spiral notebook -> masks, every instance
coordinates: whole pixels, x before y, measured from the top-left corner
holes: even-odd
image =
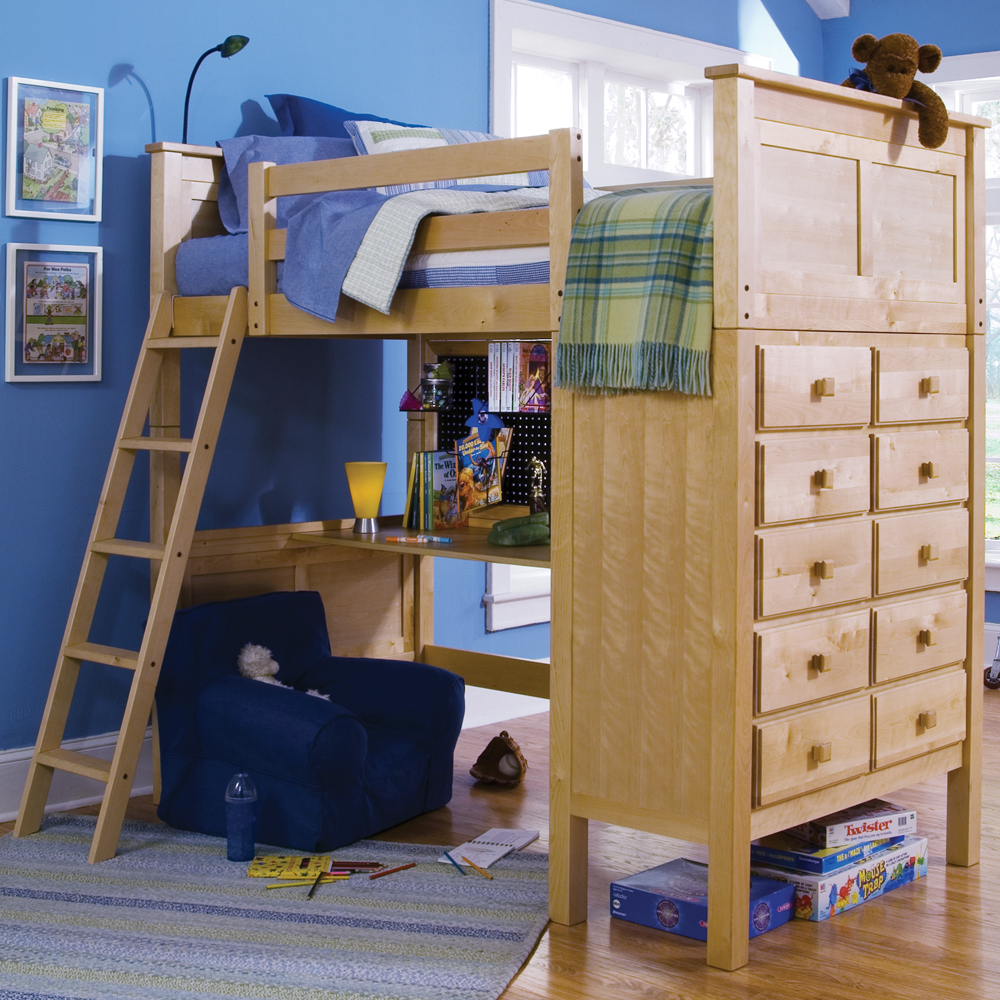
[[[539,830],[500,829],[494,827],[474,839],[454,848],[449,848],[448,852],[460,866],[464,857],[482,868],[486,868],[513,851],[521,849],[539,837]],[[447,864],[451,863],[448,858],[443,855],[437,861]]]

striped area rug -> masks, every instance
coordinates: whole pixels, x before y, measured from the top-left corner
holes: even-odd
[[[492,880],[439,863],[440,847],[363,841],[334,853],[343,860],[376,860],[392,867],[415,860],[417,867],[372,881],[364,875],[321,887],[310,901],[304,888],[268,890],[271,879],[246,877],[246,866],[226,861],[224,840],[150,824],[125,823],[116,858],[93,866],[86,861],[95,822],[93,816],[48,816],[40,832],[24,839],[0,838],[0,1000],[158,1000],[240,998],[280,1000],[495,1000],[518,971],[543,931],[547,918],[547,856],[539,853],[514,853],[491,867]],[[289,853],[258,845],[258,853]]]

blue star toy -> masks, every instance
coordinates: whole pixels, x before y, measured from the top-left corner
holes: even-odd
[[[499,430],[505,426],[497,416],[488,411],[488,404],[476,399],[472,399],[472,416],[465,422],[465,426],[477,429],[480,440],[486,442],[490,440],[493,430]]]

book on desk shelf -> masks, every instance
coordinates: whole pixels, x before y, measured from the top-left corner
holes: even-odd
[[[483,441],[476,429],[466,437],[456,441],[457,506],[459,519],[465,522],[470,511],[501,502],[502,496],[502,481],[510,446],[512,429],[504,427],[498,430],[489,440]]]
[[[516,850],[520,850],[538,838],[539,830],[527,830],[492,828],[474,839],[454,848],[449,848],[448,852],[457,864],[461,865],[464,857],[484,869]],[[450,864],[449,858],[443,855],[437,861]]]
[[[402,526],[416,531],[452,528],[464,523],[458,513],[456,483],[456,457],[453,452],[440,450],[413,453],[409,475],[407,499]]]
[[[488,366],[487,371],[488,397],[488,408],[490,412],[523,412],[546,413],[551,410],[550,363],[550,344],[530,341],[492,342],[488,345]]]

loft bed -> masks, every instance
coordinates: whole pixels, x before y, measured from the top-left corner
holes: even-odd
[[[747,67],[729,65],[705,71],[714,82],[714,319],[711,398],[666,392],[601,395],[555,389],[552,406],[552,545],[506,553],[469,531],[434,556],[552,566],[553,578],[551,665],[441,648],[433,643],[431,558],[420,546],[387,546],[351,535],[350,520],[195,532],[179,592],[184,604],[282,589],[319,589],[326,605],[334,654],[410,657],[452,669],[479,686],[551,697],[550,909],[557,923],[586,920],[587,824],[591,818],[709,845],[709,964],[729,970],[746,963],[749,839],[948,772],[948,861],[969,865],[978,861],[983,587],[983,140],[981,119],[952,114],[947,141],[936,151],[918,145],[915,114],[897,100]],[[246,329],[248,336],[406,338],[410,385],[439,353],[483,353],[490,338],[557,337],[572,221],[583,204],[580,133],[563,129],[546,136],[358,158],[249,168],[249,270]],[[276,288],[286,235],[276,227],[276,198],[286,195],[546,168],[550,174],[548,209],[428,219],[416,238],[421,250],[549,245],[549,284],[399,290],[387,315],[345,299],[334,325],[295,309]],[[152,157],[151,289],[157,334],[190,343],[242,322],[241,296],[177,297],[174,258],[182,241],[222,232],[216,205],[222,155],[214,148],[159,143],[148,147]],[[163,542],[181,487],[179,455],[151,452],[152,542]],[[150,411],[151,434],[179,434],[179,352],[165,351]],[[407,425],[410,451],[436,448],[434,417],[422,415]],[[918,462],[919,475],[893,464],[901,452]]]

